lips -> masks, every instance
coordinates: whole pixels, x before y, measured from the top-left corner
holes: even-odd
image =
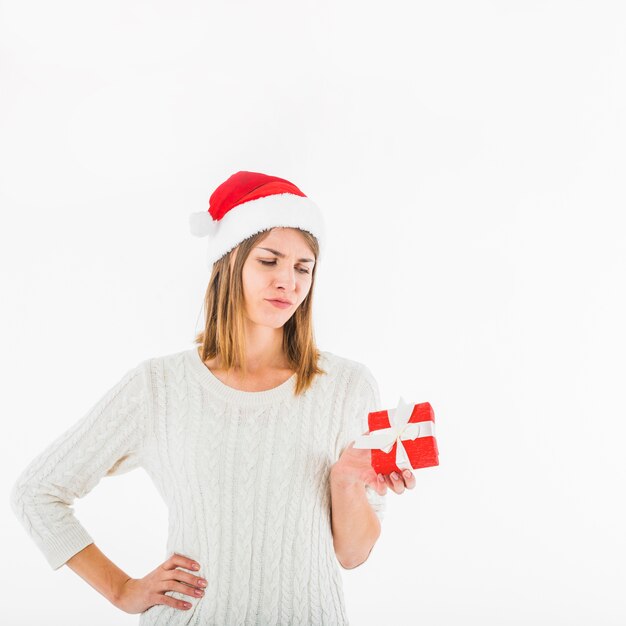
[[[268,299],[269,301],[273,301],[282,303],[287,304],[291,304],[291,302],[287,300],[281,299]]]

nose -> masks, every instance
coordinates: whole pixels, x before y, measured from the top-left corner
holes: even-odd
[[[282,287],[289,291],[295,290],[296,284],[296,269],[285,264],[283,267],[278,269],[275,275],[275,285],[278,287]]]

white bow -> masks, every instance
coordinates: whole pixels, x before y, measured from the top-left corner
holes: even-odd
[[[413,440],[420,437],[434,436],[434,422],[431,420],[413,423],[408,423],[415,404],[406,404],[401,396],[396,409],[387,410],[390,424],[390,428],[381,429],[368,434],[357,437],[354,444],[354,448],[363,449],[379,449],[388,454],[396,442],[396,465],[400,470],[412,468],[407,452],[402,442],[404,440]]]

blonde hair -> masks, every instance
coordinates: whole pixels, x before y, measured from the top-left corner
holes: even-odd
[[[252,249],[259,243],[268,237],[272,228],[249,237],[214,263],[204,300],[205,328],[195,338],[194,343],[201,346],[200,354],[203,361],[220,356],[220,366],[228,370],[237,365],[246,375],[245,359],[244,300],[242,278],[242,269]],[[310,388],[316,375],[328,373],[317,366],[320,353],[315,343],[312,322],[312,305],[317,263],[312,268],[311,287],[306,297],[283,327],[283,351],[291,367],[296,373],[295,395],[300,395]],[[319,252],[318,240],[307,231],[296,229],[301,233],[317,259]]]

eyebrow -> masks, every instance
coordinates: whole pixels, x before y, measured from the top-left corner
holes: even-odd
[[[261,247],[258,247],[259,249],[266,250],[276,255],[281,258],[283,258],[286,256],[285,254],[273,249]],[[301,258],[297,260],[300,262],[314,262],[314,259],[305,258]]]

